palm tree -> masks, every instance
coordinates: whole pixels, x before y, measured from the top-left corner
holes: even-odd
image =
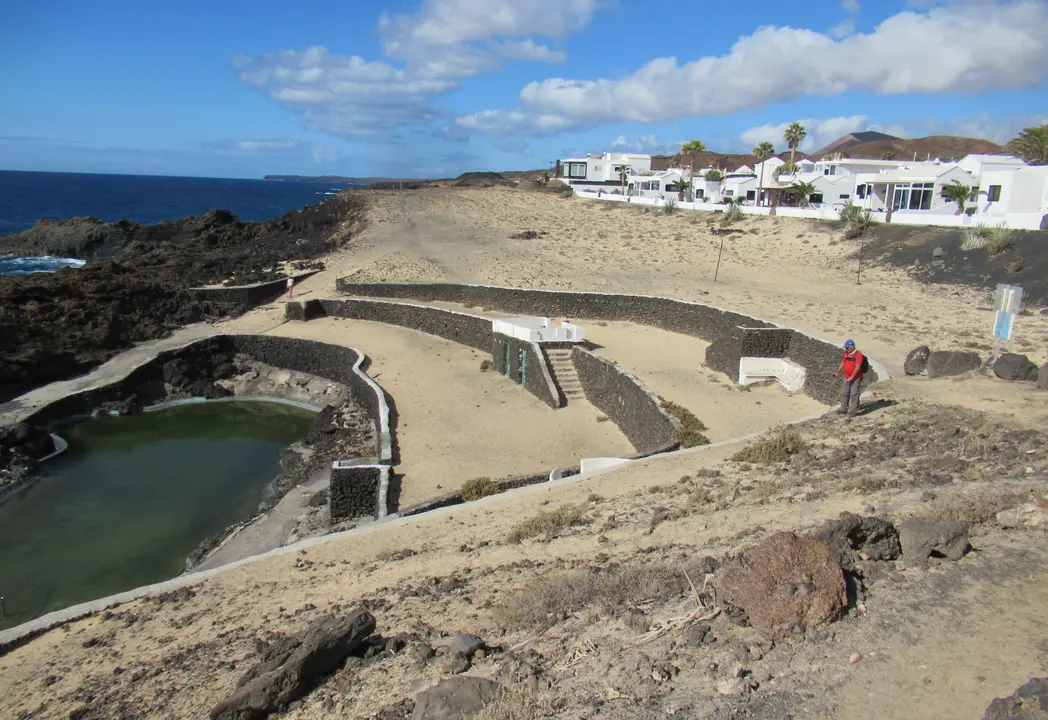
[[[678,184],[678,197],[680,202],[685,202],[685,195],[691,188],[692,180],[683,178],[683,174]]]
[[[794,122],[788,126],[784,134],[784,139],[791,151],[790,160],[790,165],[794,164],[796,150],[806,137],[806,129],[798,122]]]
[[[958,209],[955,214],[960,215],[964,213],[965,207],[965,203],[971,195],[972,191],[972,187],[963,184],[956,180],[952,180],[952,184],[943,186],[941,190],[941,196],[948,201],[957,203]]]
[[[706,150],[705,146],[701,141],[693,139],[682,144],[681,147],[681,154],[685,154],[690,156],[690,177],[694,179],[694,173],[695,155]]]
[[[629,174],[630,167],[626,165],[622,165],[619,170],[619,177],[622,188],[622,194],[626,196],[626,185]]]
[[[789,193],[797,195],[798,203],[805,206],[809,204],[810,195],[815,191],[814,185],[806,182],[796,182],[788,188]]]
[[[1005,145],[1005,149],[1022,159],[1030,165],[1048,165],[1048,124],[1039,127],[1035,126],[1026,128],[1015,138]]]
[[[895,152],[891,150],[888,150],[881,154],[881,160],[892,160],[895,156]]]
[[[761,200],[763,185],[764,162],[766,158],[772,156],[775,152],[774,146],[768,141],[763,141],[753,148],[753,154],[761,164],[761,171],[760,175],[757,199],[757,205],[761,205]]]

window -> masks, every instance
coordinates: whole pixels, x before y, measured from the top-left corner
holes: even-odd
[[[932,202],[934,183],[904,183],[896,186],[893,198],[892,210],[929,210]]]
[[[573,178],[586,178],[587,174],[587,163],[567,163],[568,177]]]
[[[831,176],[836,174],[836,166],[830,166],[824,168],[823,172],[824,176]]]
[[[729,197],[733,197],[734,195],[734,191],[732,190],[726,190],[724,194]]]
[[[678,185],[675,183],[667,183],[663,189],[667,192],[678,192]]]
[[[824,201],[824,197],[823,193],[812,193],[809,197],[809,203],[814,204],[822,204]]]
[[[839,199],[843,200],[847,200],[851,197],[850,196],[849,194],[840,194]]]
[[[1002,186],[998,185],[990,185],[987,194],[989,202],[1000,202]]]
[[[867,194],[867,187],[864,183],[856,186],[856,195],[858,199],[864,199]]]
[[[754,190],[750,190],[746,192],[746,200],[755,200],[756,196],[756,191]]]
[[[700,199],[705,197],[705,190],[702,188],[700,188],[696,190],[696,194],[699,199],[700,197]]]

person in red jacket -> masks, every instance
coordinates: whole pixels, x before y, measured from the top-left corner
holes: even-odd
[[[859,410],[863,366],[864,362],[864,355],[856,349],[854,341],[848,338],[844,345],[844,351],[840,365],[834,375],[836,377],[843,373],[844,379],[841,394],[841,404],[837,412],[841,414],[847,414],[853,417],[857,415]]]

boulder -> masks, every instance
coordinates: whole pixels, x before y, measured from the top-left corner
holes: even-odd
[[[822,541],[813,537],[801,537],[789,532],[780,532],[745,550],[737,557],[726,563],[712,580],[723,603],[732,607],[728,617],[745,618],[761,635],[773,640],[827,624],[840,616],[847,602],[845,579],[835,552]]]
[[[918,375],[924,372],[927,366],[930,353],[931,352],[928,346],[919,346],[908,353],[904,362],[904,371],[906,375]]]
[[[323,677],[340,665],[375,629],[375,619],[369,612],[359,610],[345,617],[328,616],[318,620],[299,636],[270,646],[263,651],[261,662],[242,677],[234,694],[214,707],[210,713],[211,720],[252,720],[285,710],[291,703],[304,695]]]
[[[980,368],[982,360],[978,353],[965,351],[934,351],[929,354],[926,369],[929,378],[962,374]]]
[[[1033,678],[1018,689],[1010,696],[993,700],[988,707],[983,716],[983,720],[1048,720],[1048,678]]]
[[[994,363],[992,368],[995,375],[1002,379],[1012,381],[1038,381],[1038,366],[1030,361],[1027,356],[1013,353],[1003,353]]]
[[[895,560],[901,553],[898,531],[891,522],[878,517],[864,517],[845,512],[838,519],[828,521],[815,533],[815,537],[823,542],[836,553],[842,567],[849,571],[854,570],[857,555],[871,560]]]
[[[911,517],[899,524],[898,528],[903,557],[909,563],[920,566],[926,565],[929,558],[934,552],[954,561],[960,560],[967,551],[969,544],[968,527],[953,520],[923,517]]]
[[[1048,361],[1039,369],[1037,380],[1037,388],[1044,390],[1048,390]]]
[[[458,634],[451,642],[450,649],[451,654],[460,654],[471,659],[477,650],[485,649],[486,645],[483,639],[476,635],[472,634]]]
[[[469,676],[457,676],[443,681],[419,694],[416,699],[414,710],[411,716],[412,720],[461,720],[474,717],[499,694],[500,687],[498,683],[484,678]]]

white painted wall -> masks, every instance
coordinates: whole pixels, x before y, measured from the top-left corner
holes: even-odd
[[[563,322],[560,327],[553,327],[551,319],[547,317],[517,317],[509,319],[497,319],[492,321],[492,331],[529,342],[579,342],[585,339],[586,332],[584,327],[567,322]]]

